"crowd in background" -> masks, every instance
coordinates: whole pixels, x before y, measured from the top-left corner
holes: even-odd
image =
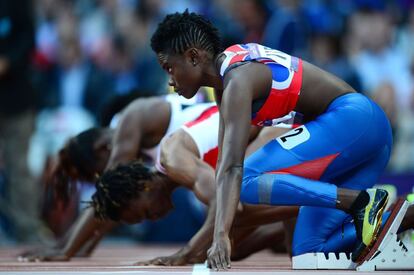
[[[388,169],[391,173],[409,173],[414,171],[414,40],[414,1],[406,0],[383,1],[373,0],[202,0],[52,0],[14,1],[2,0],[0,6],[0,57],[0,182],[2,218],[12,222],[1,224],[2,233],[22,241],[39,240],[33,233],[33,228],[41,231],[42,225],[35,219],[42,191],[41,178],[49,156],[54,155],[67,138],[95,125],[108,125],[111,117],[132,97],[164,94],[169,92],[167,75],[162,71],[150,46],[150,38],[158,23],[168,13],[187,9],[207,16],[221,31],[224,47],[237,43],[256,42],[300,57],[344,79],[358,91],[376,100],[387,113],[394,131],[394,150]],[[8,73],[4,73],[3,55],[12,56]],[[9,41],[3,42],[13,30],[17,33]],[[15,25],[16,29],[10,28],[10,21]],[[12,16],[4,15],[9,10]],[[352,130],[352,125],[342,125],[348,127]]]

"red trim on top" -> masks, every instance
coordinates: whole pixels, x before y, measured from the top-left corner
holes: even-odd
[[[225,49],[226,52],[234,52],[234,53],[238,52],[243,51],[247,52],[247,50],[239,45],[240,44],[237,44],[233,45]]]
[[[267,174],[290,174],[310,179],[315,180],[319,180],[328,167],[332,162],[340,153],[329,155],[321,158],[309,161],[304,162],[290,167],[284,168],[278,170],[267,172]]]
[[[218,156],[218,147],[215,147],[203,155],[203,161],[210,165],[213,169],[216,169],[216,167]]]
[[[209,118],[214,114],[218,112],[218,107],[216,106],[211,106],[204,111],[195,119],[191,121],[184,124],[186,127],[190,128],[195,125]]]
[[[245,57],[248,55],[247,51],[246,53],[240,54],[235,55],[232,59],[231,59],[229,64],[233,64],[239,62],[244,61]]]
[[[256,125],[263,121],[268,120],[273,118],[277,118],[282,117],[286,115],[294,109],[298,100],[302,83],[303,64],[301,59],[299,59],[298,69],[295,73],[291,84],[288,88],[281,90],[274,89],[272,88],[269,95],[261,109],[257,112],[255,117],[251,122]]]

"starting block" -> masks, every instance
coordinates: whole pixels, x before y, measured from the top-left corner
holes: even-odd
[[[326,254],[324,253],[308,253],[292,257],[292,269],[305,269],[309,270],[322,269],[351,270],[364,271],[387,270],[414,270],[414,251],[409,251],[402,241],[398,239],[397,232],[399,227],[410,204],[406,201],[401,199],[396,202],[387,221],[381,231],[376,242],[369,252],[361,262],[360,264],[352,262],[350,254],[344,253],[337,254],[333,253]]]

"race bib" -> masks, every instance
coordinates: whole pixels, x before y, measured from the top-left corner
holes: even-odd
[[[277,141],[284,149],[289,150],[305,142],[310,138],[310,134],[306,127],[303,125],[294,129],[293,129],[282,136],[277,138]]]

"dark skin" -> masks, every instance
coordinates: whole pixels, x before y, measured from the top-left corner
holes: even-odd
[[[124,115],[115,131],[110,130],[106,131],[96,140],[94,147],[97,158],[96,165],[83,168],[88,172],[84,175],[78,171],[75,166],[68,161],[68,154],[64,148],[60,151],[58,164],[50,178],[57,180],[53,175],[63,172],[69,179],[78,180],[94,181],[96,174],[101,174],[109,164],[110,157],[116,162],[123,163],[135,159],[141,148],[151,148],[161,142],[161,137],[167,130],[170,114],[169,110],[164,101],[153,99],[141,99],[134,102],[124,111]],[[93,208],[87,208],[69,230],[64,238],[53,247],[43,247],[22,253],[19,258],[23,261],[66,261],[75,256],[89,256],[106,233],[112,230],[118,223],[107,220],[103,221],[95,218]],[[170,183],[166,188],[151,188],[152,192],[145,193],[143,201],[157,201],[157,205],[161,209],[150,208],[148,203],[133,209],[141,209],[137,212],[125,210],[123,221],[127,223],[135,223],[145,219],[154,219],[162,216],[172,208],[170,194],[176,185]],[[178,162],[184,160],[184,164],[176,165],[176,171],[182,171],[182,185],[195,190],[205,203],[209,202],[207,198],[214,194],[214,189],[205,189],[203,184],[197,184],[198,188],[192,188],[194,177],[189,177],[190,173],[194,174],[192,170],[194,162],[200,164],[201,168],[199,175],[204,175],[203,170],[211,171],[211,167],[201,161],[195,162],[189,161],[195,153],[191,153],[190,157],[177,159]],[[156,264],[166,264],[175,265],[187,263],[187,259],[193,258],[193,249],[188,249],[169,257],[163,257],[163,261],[157,259]],[[185,151],[190,153],[198,150],[191,138],[184,137],[180,146],[185,144],[190,148]],[[142,130],[131,129],[130,125],[140,125],[138,121],[144,121],[151,116],[152,125],[148,127],[134,127]],[[264,143],[276,134],[268,131],[260,134],[257,139]],[[164,156],[170,158],[177,155],[174,148],[170,150],[164,150]],[[137,154],[121,153],[128,148],[136,150]],[[257,135],[258,129],[252,127],[251,134],[252,138]],[[255,143],[251,145],[251,151],[260,146]],[[113,153],[115,148],[119,148],[117,154]],[[263,220],[264,211],[258,219]],[[181,166],[188,168],[185,170],[179,170]],[[138,140],[147,141],[140,145]],[[133,139],[132,141],[125,140],[128,138]],[[155,186],[164,186],[163,183]],[[154,129],[154,125],[159,126]],[[181,181],[179,177],[175,179]],[[152,200],[147,198],[157,198]],[[167,203],[158,203],[162,201]]]
[[[72,180],[82,180],[92,182],[96,179],[96,176],[101,174],[106,170],[114,167],[119,164],[123,164],[142,156],[143,154],[142,149],[150,149],[158,145],[167,131],[169,125],[171,114],[170,104],[161,98],[155,97],[151,98],[137,99],[132,102],[123,110],[121,118],[115,130],[107,128],[104,128],[101,135],[94,143],[93,148],[97,161],[90,166],[82,168],[87,173],[81,173],[72,162],[68,154],[68,145],[70,141],[60,150],[59,154],[51,173],[48,177],[50,181],[59,180],[57,174],[62,173]]]
[[[85,173],[80,172],[71,161],[67,152],[67,143],[61,151],[49,177],[50,182],[62,180],[84,180],[90,182],[94,182],[96,178],[106,170],[116,166],[133,160],[142,155],[141,149],[149,149],[159,144],[166,132],[170,121],[171,113],[170,104],[161,98],[154,97],[134,100],[124,110],[117,128],[113,130],[108,129],[95,141],[94,146],[96,161],[92,166],[84,167]],[[111,221],[102,221],[93,217],[93,208],[87,208],[81,215],[59,243],[52,247],[44,247],[22,253],[20,259],[26,261],[65,261],[74,256],[89,256],[104,235],[113,229],[118,224]]]
[[[180,186],[190,189],[200,201],[209,206],[208,214],[204,224],[194,237],[189,241],[187,245],[172,255],[164,257],[160,257],[147,261],[139,262],[135,265],[180,265],[204,261],[206,257],[206,252],[211,243],[214,226],[215,204],[214,170],[199,157],[198,149],[193,140],[184,130],[180,129],[164,140],[162,144],[160,161],[167,172],[165,176],[155,170],[151,180],[145,183],[147,191],[139,194],[136,200],[131,201],[128,207],[121,211],[121,221],[129,223],[136,223],[146,219],[157,219],[167,212],[172,207],[170,197],[175,188]],[[296,216],[297,207],[282,207],[239,205],[236,221],[238,221],[232,234],[232,239],[235,244],[242,240],[250,239],[250,235],[260,226],[291,218]],[[272,234],[283,235],[283,230],[269,231],[260,239],[256,236],[251,236],[256,241],[246,242],[242,245],[243,254],[238,254],[237,259],[244,255],[249,255],[260,247],[269,247],[268,237]],[[250,145],[249,152],[253,151],[282,132],[277,129],[268,129],[260,134]],[[258,134],[256,129],[252,128],[250,134],[250,139]],[[250,247],[251,242],[255,244]]]
[[[214,200],[214,170],[207,164],[200,159],[198,149],[191,137],[183,130],[179,130],[163,142],[161,150],[161,161],[166,169],[167,175],[162,174],[154,170],[150,181],[145,182],[144,190],[120,212],[120,222],[130,224],[138,223],[146,219],[156,220],[162,217],[172,209],[171,194],[179,185],[192,190],[199,199],[207,205],[211,205]],[[74,255],[85,256],[90,254],[104,234],[117,223],[109,221],[102,221],[94,218],[93,209],[89,207],[73,227],[68,239],[60,247],[44,250],[38,250],[21,255],[21,259],[27,261],[63,261],[68,260]],[[237,225],[238,230],[233,234],[233,239],[236,243],[240,240],[251,239],[251,242],[244,242],[241,247],[243,253],[235,256],[237,260],[250,254],[249,244],[253,242],[252,252],[262,247],[267,247],[275,242],[269,243],[269,235],[283,235],[283,231],[278,228],[267,232],[260,237],[256,235],[249,237],[260,225],[272,223],[276,221],[290,218],[296,216],[297,208],[293,207],[245,206],[239,211],[240,221]],[[158,257],[152,260],[135,263],[137,265],[181,265],[205,260],[207,249],[211,243],[211,238],[214,225],[214,217],[215,211],[209,211],[208,217],[202,228],[191,240],[188,244],[176,253],[166,257]],[[257,129],[252,127],[250,134],[251,138],[258,136],[248,151],[252,152],[272,138],[281,133],[278,129],[270,129],[262,132],[257,136]],[[89,254],[79,254],[81,248],[85,249],[85,245],[88,249]]]
[[[160,161],[165,169],[165,175],[154,170],[151,181],[145,183],[146,191],[139,194],[121,213],[121,221],[131,224],[139,222],[145,219],[155,220],[165,214],[172,208],[171,195],[175,188],[180,186],[190,189],[200,201],[208,206],[208,215],[202,227],[184,247],[170,256],[157,257],[151,260],[138,262],[134,265],[181,265],[202,262],[206,259],[206,252],[212,241],[214,227],[215,201],[214,170],[206,163],[200,159],[198,149],[192,138],[184,130],[180,129],[164,140],[161,146],[161,156]],[[239,260],[262,249],[272,247],[279,247],[283,239],[287,241],[286,247],[290,247],[293,228],[284,226],[276,221],[283,221],[289,224],[291,218],[296,217],[297,207],[292,207],[239,204],[236,211],[235,220],[229,236],[231,242],[235,248],[231,255],[231,260]],[[283,132],[276,128],[268,128],[261,131],[254,141],[249,143],[247,156]],[[414,207],[410,207],[401,226],[402,231],[413,225],[412,217],[414,212]],[[255,131],[251,131],[250,138],[256,135]],[[291,234],[285,236],[286,231]]]
[[[243,171],[244,154],[247,147],[252,108],[251,107],[254,100],[267,98],[270,90],[272,79],[270,69],[265,65],[255,62],[251,62],[235,68],[227,73],[223,80],[219,74],[220,68],[224,58],[223,54],[214,55],[202,49],[194,47],[186,50],[183,54],[163,53],[158,53],[158,59],[160,64],[170,77],[169,83],[177,93],[187,98],[193,97],[201,85],[215,88],[216,101],[220,111],[219,152],[216,177],[217,191],[217,208],[213,244],[208,253],[208,265],[217,270],[230,268],[230,262],[231,248],[229,234],[237,208]],[[303,60],[303,79],[301,91],[295,110],[303,114],[305,121],[310,121],[324,112],[329,104],[336,98],[346,93],[355,93],[354,89],[345,82]],[[360,191],[337,188],[337,209],[348,212]]]
[[[167,131],[170,122],[171,114],[171,105],[162,98],[152,97],[154,98],[140,99],[136,100],[129,104],[123,112],[122,118],[113,136],[112,145],[112,150],[105,169],[113,168],[119,164],[123,164],[135,159],[142,149],[149,149],[158,145]]]

